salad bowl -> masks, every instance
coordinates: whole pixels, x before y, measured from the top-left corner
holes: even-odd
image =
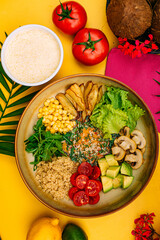
[[[126,206],[136,198],[137,198],[147,185],[153,175],[156,165],[158,157],[158,133],[154,119],[148,107],[138,94],[137,94],[130,88],[117,80],[102,75],[94,74],[76,74],[78,75],[68,76],[55,81],[41,90],[30,102],[24,111],[19,122],[16,134],[15,147],[16,162],[21,176],[26,186],[37,199],[52,210],[71,216],[78,217],[97,217],[112,213]],[[67,88],[72,84],[76,83],[79,84],[88,82],[91,81],[94,83],[109,86],[118,87],[127,91],[129,100],[134,104],[136,104],[144,110],[145,114],[138,120],[136,128],[142,131],[145,137],[147,143],[146,146],[146,150],[144,154],[144,164],[137,170],[133,172],[134,180],[131,186],[126,189],[118,188],[120,189],[114,189],[107,193],[100,192],[100,200],[97,204],[93,205],[88,204],[80,207],[74,205],[72,201],[66,199],[58,201],[53,200],[53,198],[42,191],[38,186],[35,179],[35,172],[33,171],[33,167],[30,163],[33,159],[32,154],[25,151],[25,146],[24,142],[33,132],[33,127],[37,121],[38,110],[43,104],[47,97],[48,98],[55,97],[59,93],[64,93]]]

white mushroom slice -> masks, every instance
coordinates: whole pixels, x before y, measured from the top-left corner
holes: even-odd
[[[124,135],[128,137],[130,137],[130,128],[126,126],[125,128],[124,126],[124,130],[122,131],[124,131]]]
[[[115,160],[117,160],[118,161],[123,159],[125,155],[125,152],[121,147],[115,146],[113,147],[112,148],[112,153],[114,156]]]
[[[126,150],[130,150],[131,153],[134,153],[137,147],[135,142],[133,140],[126,136],[121,136],[117,139],[118,141],[118,145],[126,151]]]
[[[132,140],[136,142],[138,148],[141,149],[145,147],[146,145],[146,141],[141,131],[137,130],[135,130],[131,133],[132,139]]]
[[[145,147],[141,149],[142,154],[144,154],[145,150]]]
[[[121,128],[120,134],[121,136],[125,136],[130,137],[130,128],[126,126],[122,129]]]
[[[136,149],[135,154],[130,154],[126,155],[125,160],[126,162],[135,163],[134,166],[132,163],[131,166],[133,169],[137,169],[140,168],[143,163],[143,157],[142,152],[138,149]]]

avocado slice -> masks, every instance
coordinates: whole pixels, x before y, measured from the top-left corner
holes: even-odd
[[[98,164],[101,172],[101,174],[103,177],[106,173],[106,171],[109,167],[109,165],[105,158],[101,158],[103,159],[98,160]]]
[[[122,185],[123,180],[123,176],[120,174],[119,173],[117,177],[113,179],[113,188],[115,189],[121,187]]]
[[[125,162],[123,162],[121,166],[121,171],[120,169],[121,174],[123,174],[128,176],[132,176],[132,168],[129,163]]]
[[[111,190],[112,190],[113,186],[113,183],[112,178],[110,178],[106,176],[101,176],[101,180],[103,188],[103,192],[106,193]]]
[[[106,155],[105,158],[107,161],[110,167],[111,166],[119,166],[118,161],[117,162],[112,154],[108,154],[110,155]]]
[[[123,176],[123,181],[122,185],[123,189],[125,189],[129,187],[133,181],[134,177],[132,176]]]
[[[112,166],[108,168],[106,172],[106,176],[109,177],[114,178],[112,179],[116,178],[120,170],[120,166]]]

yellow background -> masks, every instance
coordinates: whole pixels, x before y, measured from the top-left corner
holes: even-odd
[[[27,232],[32,222],[36,219],[42,216],[50,216],[59,217],[62,229],[68,222],[73,222],[81,226],[87,233],[89,240],[131,240],[135,238],[131,235],[131,232],[134,227],[134,219],[138,217],[140,214],[154,212],[157,216],[155,220],[155,228],[160,231],[160,213],[159,209],[160,203],[160,176],[160,162],[158,162],[155,172],[151,180],[145,189],[137,199],[128,206],[121,210],[113,214],[104,217],[89,219],[80,219],[68,217],[50,210],[38,201],[29,191],[23,182],[17,169],[15,158],[3,155],[0,155],[0,234],[3,240],[25,240]],[[80,64],[74,59],[71,52],[71,48],[73,37],[66,35],[61,32],[53,25],[51,16],[55,6],[59,4],[59,0],[0,0],[0,40],[3,42],[5,38],[4,32],[5,30],[8,34],[18,27],[27,24],[40,24],[50,28],[57,33],[62,42],[64,49],[64,59],[62,67],[55,79],[69,75],[79,73],[99,73],[104,74],[106,61],[104,61],[98,65],[92,67],[88,67]],[[88,19],[86,27],[98,28],[105,33],[109,41],[110,49],[116,45],[117,41],[107,24],[105,12],[106,0],[76,0],[85,7],[88,15]]]

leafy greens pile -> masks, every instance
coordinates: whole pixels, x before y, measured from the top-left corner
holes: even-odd
[[[30,163],[34,165],[34,170],[36,169],[36,165],[41,161],[51,161],[51,157],[52,159],[53,155],[58,156],[65,155],[65,154],[62,149],[62,145],[61,141],[63,140],[63,136],[61,134],[57,133],[53,134],[50,133],[52,132],[44,130],[46,129],[42,122],[43,118],[42,118],[38,120],[36,124],[33,128],[34,130],[34,134],[30,136],[26,141],[25,139],[26,149],[24,149],[28,152],[33,154],[35,158],[33,162]]]
[[[135,128],[138,120],[143,114],[144,116],[144,110],[138,106],[136,105],[134,106],[128,98],[128,92],[122,89],[113,87],[107,87],[107,90],[102,97],[100,101],[95,107],[90,118],[91,122],[93,126],[99,128],[103,133],[104,134],[104,138],[112,138],[112,134],[114,133],[118,133],[124,126],[128,126],[132,132]]]

